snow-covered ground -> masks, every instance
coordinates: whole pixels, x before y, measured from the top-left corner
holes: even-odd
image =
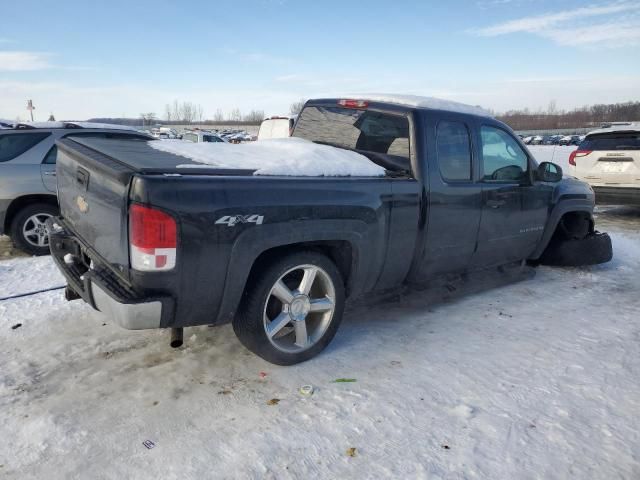
[[[587,268],[538,268],[535,278],[434,305],[423,292],[409,293],[377,305],[351,307],[332,345],[316,359],[294,367],[275,367],[248,353],[235,338],[230,327],[187,329],[185,348],[171,351],[165,331],[124,331],[80,302],[65,303],[60,291],[0,302],[0,477],[11,479],[134,478],[138,479],[265,478],[455,478],[524,479],[528,478],[640,479],[640,212],[615,208],[598,214],[598,221],[613,233],[614,260],[606,265]],[[41,289],[60,280],[47,257],[0,260],[0,296]],[[312,396],[300,395],[299,388],[308,383],[316,388]],[[149,439],[156,446],[150,450],[142,444]],[[334,382],[340,378],[351,378],[355,382]]]

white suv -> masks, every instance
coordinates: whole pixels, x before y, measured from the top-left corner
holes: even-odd
[[[614,125],[589,132],[576,151],[572,152],[569,158],[570,170],[576,177],[587,182],[594,188],[597,203],[628,205],[640,205],[640,122]]]

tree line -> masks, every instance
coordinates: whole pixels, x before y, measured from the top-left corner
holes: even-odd
[[[505,123],[515,130],[539,130],[588,127],[596,127],[609,122],[640,121],[640,102],[630,102],[610,104],[599,104],[577,108],[566,111],[557,109],[555,101],[551,101],[547,109],[533,112],[528,109],[508,111],[504,113],[496,115],[497,119]]]
[[[239,108],[234,108],[228,112],[224,112],[220,109],[216,110],[212,118],[208,120],[204,118],[203,109],[201,105],[190,102],[174,100],[173,103],[165,105],[164,120],[168,123],[179,123],[188,124],[195,123],[204,124],[212,122],[215,123],[259,123],[263,120],[265,115],[263,110],[258,110],[254,109],[244,115]]]
[[[599,104],[567,110],[558,109],[555,101],[551,101],[546,110],[532,111],[528,109],[508,111],[494,116],[508,125],[515,130],[543,130],[597,127],[604,123],[624,121],[640,121],[640,102],[631,102],[608,104]],[[254,109],[244,115],[238,107],[226,112],[218,108],[210,119],[206,119],[201,105],[188,102],[175,101],[165,106],[164,118],[160,118],[153,112],[141,113],[139,118],[96,118],[90,120],[105,123],[115,123],[136,126],[149,126],[157,124],[193,124],[214,125],[218,124],[237,125],[257,125],[265,118],[264,110]],[[299,114],[306,101],[302,99],[291,104],[289,110],[289,114]]]

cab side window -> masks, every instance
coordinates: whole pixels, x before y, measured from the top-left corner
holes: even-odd
[[[528,168],[528,158],[525,152],[511,135],[505,131],[495,127],[481,126],[481,134],[483,169],[483,181],[495,181],[518,182],[523,180],[526,176]]]
[[[437,127],[437,141],[436,139],[438,161],[442,178],[446,181],[468,181],[472,179],[471,160],[471,152],[469,131],[464,123],[449,121],[440,121]]]

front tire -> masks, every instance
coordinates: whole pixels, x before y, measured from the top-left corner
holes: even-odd
[[[612,243],[608,234],[604,233],[594,232],[580,239],[561,239],[553,241],[547,248],[539,260],[541,264],[553,266],[585,266],[606,263],[612,259]]]
[[[306,361],[321,352],[331,341],[335,335],[342,319],[345,299],[343,280],[335,264],[324,255],[311,251],[292,254],[277,260],[256,276],[248,287],[233,325],[237,337],[246,348],[267,361],[279,365],[291,365]]]
[[[47,219],[52,217],[58,215],[58,210],[55,206],[45,203],[35,203],[22,208],[14,217],[10,229],[12,241],[17,248],[29,254],[38,256],[50,254],[48,236],[44,224]]]

